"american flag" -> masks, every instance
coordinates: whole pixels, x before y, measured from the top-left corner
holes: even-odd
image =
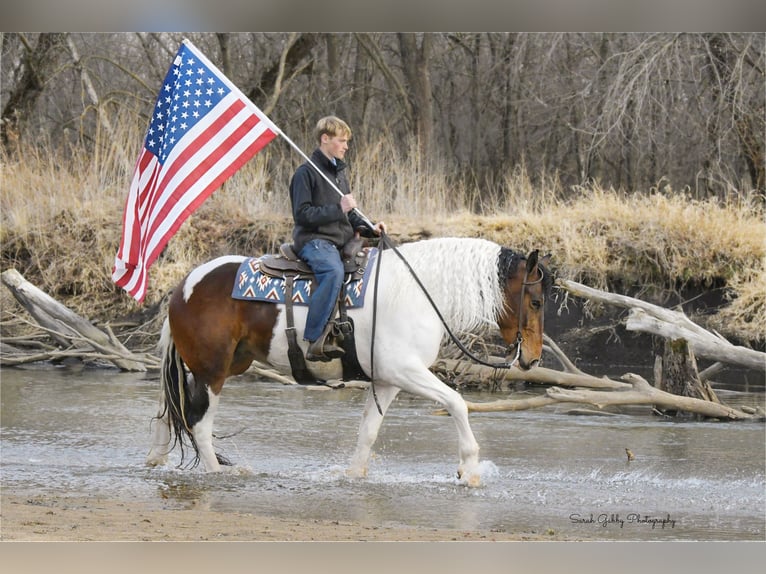
[[[184,40],[168,72],[157,99],[142,151],[137,161],[124,212],[122,239],[115,260],[111,279],[141,303],[146,295],[149,269],[169,240],[187,218],[226,180],[281,132],[261,111],[188,40]]]

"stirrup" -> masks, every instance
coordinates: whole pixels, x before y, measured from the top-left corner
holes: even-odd
[[[306,353],[306,360],[311,361],[320,361],[325,362],[342,357],[345,353],[344,349],[334,343],[335,336],[333,332],[335,328],[335,321],[329,321],[319,338],[310,344]]]

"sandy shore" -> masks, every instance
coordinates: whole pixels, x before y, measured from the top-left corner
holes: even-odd
[[[96,497],[32,496],[3,492],[0,496],[0,539],[4,541],[511,541],[562,540],[554,532],[532,533],[439,529],[433,528],[376,526],[344,521],[327,521],[299,518],[266,516],[235,512],[223,512],[201,508],[182,509],[157,506],[134,500]]]

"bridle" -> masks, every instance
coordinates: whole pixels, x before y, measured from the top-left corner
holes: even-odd
[[[525,270],[525,274],[522,283],[519,302],[519,314],[517,324],[517,329],[516,340],[513,345],[509,345],[507,354],[510,355],[514,346],[516,348],[514,359],[510,362],[510,366],[514,364],[519,360],[521,351],[521,346],[524,340],[521,332],[523,321],[524,305],[525,287],[541,283],[544,278],[544,273],[541,267],[538,265],[539,278],[533,281],[528,281],[529,270]],[[497,367],[500,368],[508,368],[506,367]]]

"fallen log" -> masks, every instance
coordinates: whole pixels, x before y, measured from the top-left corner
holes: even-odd
[[[543,367],[539,367],[526,371],[514,367],[500,371],[489,367],[455,359],[440,359],[430,368],[434,373],[446,376],[451,374],[470,375],[474,378],[485,380],[492,378],[508,381],[523,381],[535,383],[550,384],[573,387],[585,387],[601,389],[617,390],[629,388],[629,384],[613,380],[606,377],[597,377],[581,372],[571,372],[559,371]]]
[[[763,420],[766,415],[760,408],[737,409],[721,404],[693,398],[677,396],[652,387],[646,380],[635,374],[629,373],[620,378],[626,381],[627,390],[604,391],[583,389],[566,389],[556,386],[548,388],[545,394],[522,399],[507,399],[481,403],[466,401],[469,412],[493,412],[526,410],[544,407],[559,403],[577,403],[593,405],[600,410],[608,406],[647,405],[696,414],[706,417],[731,421],[740,420]],[[432,413],[438,415],[447,415],[446,409],[439,409]]]
[[[122,370],[143,372],[147,370],[147,364],[152,365],[156,364],[156,358],[136,355],[126,348],[114,335],[110,330],[104,332],[24,279],[22,275],[14,269],[3,271],[0,277],[16,299],[59,346],[70,352],[78,345],[86,344],[95,351],[97,356],[111,362]],[[3,357],[3,364],[13,364],[11,357]],[[50,355],[51,351],[40,355]]]
[[[730,364],[735,364],[756,370],[766,372],[766,353],[734,345],[719,335],[712,333],[689,319],[683,312],[664,308],[632,297],[598,290],[570,280],[558,279],[557,285],[573,295],[608,304],[631,309],[626,325],[627,330],[647,332],[667,338],[687,340],[696,356]]]
[[[546,390],[547,396],[559,402],[569,402],[590,404],[600,409],[606,406],[623,405],[653,405],[668,409],[680,410],[701,415],[707,417],[729,420],[750,420],[757,416],[722,404],[694,398],[674,395],[660,390],[652,386],[641,376],[632,373],[628,373],[621,377],[632,385],[632,390],[613,392],[562,389],[558,387],[552,387]]]
[[[630,331],[642,331],[669,339],[685,339],[696,355],[720,362],[735,364],[755,370],[766,371],[766,354],[755,350],[735,345],[706,331],[702,334],[686,328],[681,324],[660,319],[650,315],[641,309],[634,308],[630,310],[629,316],[626,322],[626,329]]]

